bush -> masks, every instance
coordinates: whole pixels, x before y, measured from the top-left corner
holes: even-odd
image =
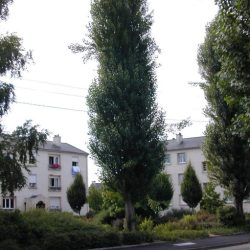
[[[20,250],[23,248],[20,248],[15,240],[14,240],[9,239],[5,240],[1,242],[0,243],[0,249],[7,250]]]
[[[151,232],[153,229],[154,224],[152,220],[153,219],[147,218],[145,218],[139,225],[139,231],[146,232]]]
[[[198,229],[199,225],[198,226],[198,221],[195,215],[185,215],[180,221],[179,223],[181,224],[182,228],[187,230],[188,229]]]
[[[240,222],[237,215],[237,212],[235,208],[230,206],[226,206],[228,207],[222,207],[217,210],[217,218],[220,223],[226,226],[236,226],[240,224]]]
[[[43,250],[71,250],[71,242],[67,234],[61,233],[48,233],[44,239],[43,244]]]

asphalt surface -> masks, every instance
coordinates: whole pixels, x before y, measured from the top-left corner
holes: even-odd
[[[101,248],[102,250],[107,249],[114,249],[137,250],[143,250],[141,249],[150,250],[196,250],[215,249],[219,248],[222,250],[222,248],[232,250],[237,248],[224,248],[227,247],[241,245],[246,244],[245,248],[238,248],[239,249],[246,250],[250,250],[250,237],[250,233],[246,234],[239,234],[227,236],[218,236],[202,239],[183,241],[174,243],[170,242],[158,242],[149,244],[145,244],[130,246],[126,246],[107,248]]]

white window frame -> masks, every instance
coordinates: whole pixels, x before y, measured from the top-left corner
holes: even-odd
[[[62,207],[61,197],[52,196],[50,197],[49,198],[49,209],[53,211],[56,210],[57,211],[61,211]],[[60,204],[59,206],[51,206],[51,199],[55,199],[54,198],[58,199]]]
[[[57,175],[50,175],[49,178],[49,189],[53,191],[55,190],[60,191],[61,189],[61,176]],[[53,182],[52,180],[53,178]],[[51,185],[52,184],[54,185]]]
[[[33,189],[31,188],[37,188],[37,174],[30,174],[29,177],[29,185],[28,183],[29,187],[29,188]],[[35,181],[31,181],[32,177],[35,178]]]
[[[11,209],[15,209],[15,198],[13,197],[3,197],[2,200],[2,209],[11,210]]]
[[[177,160],[178,164],[185,164],[186,162],[186,153],[184,152],[179,152],[181,153],[177,153]]]

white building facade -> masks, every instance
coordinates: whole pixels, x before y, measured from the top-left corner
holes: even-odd
[[[24,211],[38,207],[43,207],[50,211],[62,211],[73,212],[67,200],[66,190],[72,184],[77,173],[82,175],[86,189],[87,191],[88,183],[88,153],[85,152],[67,143],[62,143],[60,136],[55,136],[53,141],[48,141],[44,146],[40,148],[36,156],[36,164],[28,164],[29,172],[25,171],[27,185],[22,190],[14,192],[14,197],[1,197],[2,200],[0,209],[17,209]],[[85,204],[81,211],[82,215],[88,213],[88,204]]]
[[[165,172],[171,176],[174,192],[172,200],[169,208],[174,208],[178,209],[183,208],[188,208],[187,204],[183,200],[181,194],[181,185],[186,167],[190,161],[202,186],[203,190],[205,186],[209,181],[207,173],[206,164],[206,160],[203,154],[202,150],[202,146],[205,136],[188,138],[183,138],[181,134],[178,134],[175,139],[169,140],[167,146],[167,152],[165,164]],[[245,200],[244,205],[244,212],[250,212],[250,200]],[[218,187],[217,186],[216,190],[223,199],[224,196],[224,192],[222,188]],[[228,204],[233,203],[233,200],[228,200]]]

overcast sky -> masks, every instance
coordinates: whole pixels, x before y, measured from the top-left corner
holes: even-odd
[[[62,137],[62,141],[69,143],[88,152],[88,131],[85,98],[89,86],[96,75],[96,62],[92,61],[83,64],[80,55],[72,54],[67,45],[73,43],[80,42],[87,32],[86,26],[90,19],[90,0],[74,0],[70,1],[64,0],[15,0],[10,7],[10,15],[8,21],[0,24],[1,33],[10,32],[16,32],[23,40],[24,47],[33,51],[34,64],[28,66],[28,71],[24,72],[21,80],[6,78],[0,78],[14,84],[16,89],[16,99],[18,103],[12,105],[10,112],[3,119],[3,123],[7,131],[12,131],[17,126],[23,124],[25,120],[32,119],[34,124],[38,124],[43,128],[47,128],[51,133],[51,137],[57,133]],[[161,66],[157,69],[158,87],[158,104],[166,113],[167,122],[176,122],[189,116],[194,124],[182,131],[184,137],[202,136],[205,129],[207,118],[202,114],[206,103],[201,90],[188,84],[190,82],[201,81],[196,60],[198,46],[204,39],[206,26],[215,16],[217,9],[213,0],[149,0],[149,8],[153,11],[154,23],[152,29],[152,34],[161,50],[158,61]],[[98,177],[96,175],[97,169],[90,158],[89,165],[89,184]]]

